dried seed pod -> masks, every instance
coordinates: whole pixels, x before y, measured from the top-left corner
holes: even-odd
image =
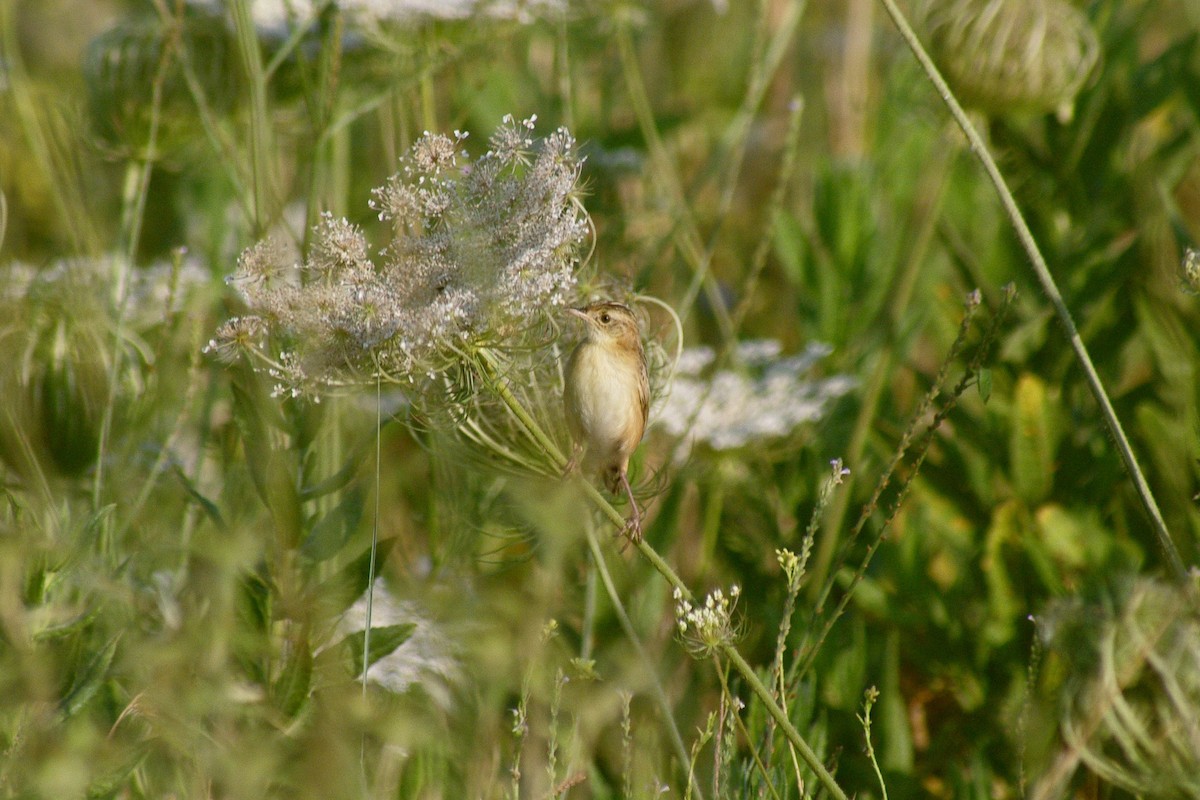
[[[4,398],[4,413],[0,413],[0,460],[25,480],[37,482],[50,477],[76,478],[94,465],[98,456],[102,423],[109,404],[126,405],[142,384],[139,358],[119,348],[131,346],[133,334],[127,332],[118,341],[114,339],[115,318],[106,296],[105,275],[92,262],[77,262],[44,269],[21,286],[12,286],[0,299],[0,350],[10,355],[0,363],[0,397]],[[10,272],[7,277],[15,285],[22,281]],[[116,392],[110,391],[110,380],[117,379]],[[114,373],[114,359],[120,359],[120,368]]]
[[[1084,605],[1078,601],[1062,601],[1037,619],[1047,650],[1046,667],[1059,666],[1060,682],[1057,705],[1059,748],[1027,796],[1034,798],[1061,797],[1073,773],[1081,765],[1106,782],[1145,798],[1180,798],[1200,796],[1200,674],[1200,620],[1196,585],[1172,585],[1144,578],[1133,583],[1115,603]]]
[[[1064,0],[927,0],[920,13],[920,22],[932,56],[962,103],[994,114],[1020,110],[1056,111],[1069,117],[1073,101],[1097,62],[1099,51],[1098,40],[1085,15]]]
[[[201,127],[182,63],[186,59],[197,87],[211,107],[221,111],[234,105],[238,85],[233,45],[220,17],[201,13],[188,13],[185,25],[176,34],[156,17],[132,15],[90,41],[82,64],[87,93],[87,105],[98,143],[122,156],[146,156],[153,133],[155,153],[171,153],[190,141],[196,141]],[[161,81],[156,94],[156,80]]]

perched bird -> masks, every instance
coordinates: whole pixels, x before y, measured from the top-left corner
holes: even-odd
[[[580,309],[567,310],[586,323],[586,336],[571,355],[566,371],[564,401],[567,422],[575,445],[575,453],[583,452],[582,468],[585,473],[599,473],[610,491],[616,495],[623,488],[631,504],[632,514],[625,530],[634,542],[641,540],[641,514],[627,477],[628,461],[644,435],[649,411],[649,384],[646,360],[636,318],[628,306],[614,302],[597,302]]]

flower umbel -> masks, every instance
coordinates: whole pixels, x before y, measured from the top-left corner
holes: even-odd
[[[672,594],[676,604],[676,617],[678,633],[685,648],[695,657],[700,658],[709,656],[722,646],[732,644],[740,634],[733,616],[740,593],[740,587],[735,584],[730,589],[727,596],[720,587],[708,595],[702,606],[694,606],[677,587]]]
[[[546,335],[553,312],[570,301],[589,224],[575,193],[581,162],[570,134],[563,128],[540,140],[533,137],[533,118],[519,122],[508,116],[491,138],[487,153],[472,162],[463,146],[468,135],[424,133],[401,160],[400,170],[376,191],[370,205],[391,228],[391,243],[375,253],[360,227],[326,213],[315,227],[307,259],[298,262],[283,246],[267,240],[246,250],[230,280],[250,309],[244,319],[259,319],[270,336],[270,350],[254,326],[228,324],[210,347],[222,360],[231,360],[239,347],[256,357],[255,366],[281,379],[276,393],[317,395],[331,388],[380,380],[424,391],[448,383],[439,379],[482,348],[525,351]]]
[[[652,424],[681,440],[675,455],[676,461],[684,461],[695,445],[703,445],[716,451],[724,451],[787,436],[802,425],[821,419],[833,402],[853,389],[856,382],[843,374],[819,379],[811,374],[818,362],[830,353],[833,348],[819,343],[812,344],[799,356],[782,357],[780,343],[772,340],[739,342],[736,358],[745,369],[707,370],[716,358],[715,352],[706,346],[684,350],[679,360],[670,393],[652,413]]]

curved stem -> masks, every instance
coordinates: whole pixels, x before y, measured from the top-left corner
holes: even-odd
[[[567,458],[552,439],[541,427],[513,394],[501,373],[495,355],[484,349],[480,349],[479,354],[489,372],[487,376],[491,385],[505,405],[514,415],[527,432],[552,461],[555,467],[560,470],[566,466]]]
[[[897,28],[966,137],[997,193],[1010,222],[1031,262],[1034,272],[1043,292],[1052,304],[1093,394],[1154,530],[1163,553],[1175,577],[1182,582],[1187,579],[1187,571],[1147,482],[1075,325],[1074,321],[1027,224],[986,145],[940,73],[904,15],[893,0],[881,0]]]

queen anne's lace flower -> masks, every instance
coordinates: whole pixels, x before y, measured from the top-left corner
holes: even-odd
[[[850,376],[838,375],[827,378],[816,378],[809,375],[814,365],[832,350],[827,344],[812,344],[799,356],[781,357],[781,346],[776,340],[741,342],[736,358],[744,368],[740,370],[724,369],[705,375],[706,370],[715,358],[715,353],[708,347],[691,348],[684,351],[678,363],[670,392],[653,415],[654,424],[682,440],[678,458],[685,457],[693,445],[701,443],[715,450],[729,450],[764,440],[786,436],[802,424],[819,420],[833,401],[850,391],[856,385]]]
[[[537,14],[560,13],[566,6],[565,0],[338,0],[337,4],[346,15],[356,22],[366,25],[427,19],[464,19],[479,16],[501,19],[515,19],[523,22],[533,20]],[[311,25],[326,4],[326,0],[249,0],[251,17],[261,34],[274,37],[285,36],[293,26]],[[220,10],[222,0],[189,0],[190,5]]]
[[[245,250],[229,283],[239,291],[251,311],[244,319],[260,319],[288,360],[255,349],[267,371],[278,380],[277,394],[290,396],[382,376],[385,380],[424,383],[460,363],[464,354],[482,348],[528,347],[524,338],[568,302],[575,286],[580,248],[590,229],[575,192],[581,164],[572,136],[563,128],[540,141],[533,137],[534,118],[518,121],[508,115],[490,140],[486,154],[473,162],[463,148],[466,133],[422,135],[402,160],[399,171],[374,193],[371,206],[392,229],[392,242],[375,254],[362,231],[350,222],[325,214],[314,228],[308,260],[299,264],[283,246],[267,241]],[[258,328],[228,324],[218,334],[208,349],[229,361],[236,347],[258,346]]]
[[[720,587],[708,595],[702,605],[695,606],[683,596],[683,592],[676,587],[674,594],[677,631],[685,647],[696,657],[706,657],[724,645],[731,645],[736,639],[739,632],[733,614],[740,595],[740,587],[735,583],[726,594]]]

